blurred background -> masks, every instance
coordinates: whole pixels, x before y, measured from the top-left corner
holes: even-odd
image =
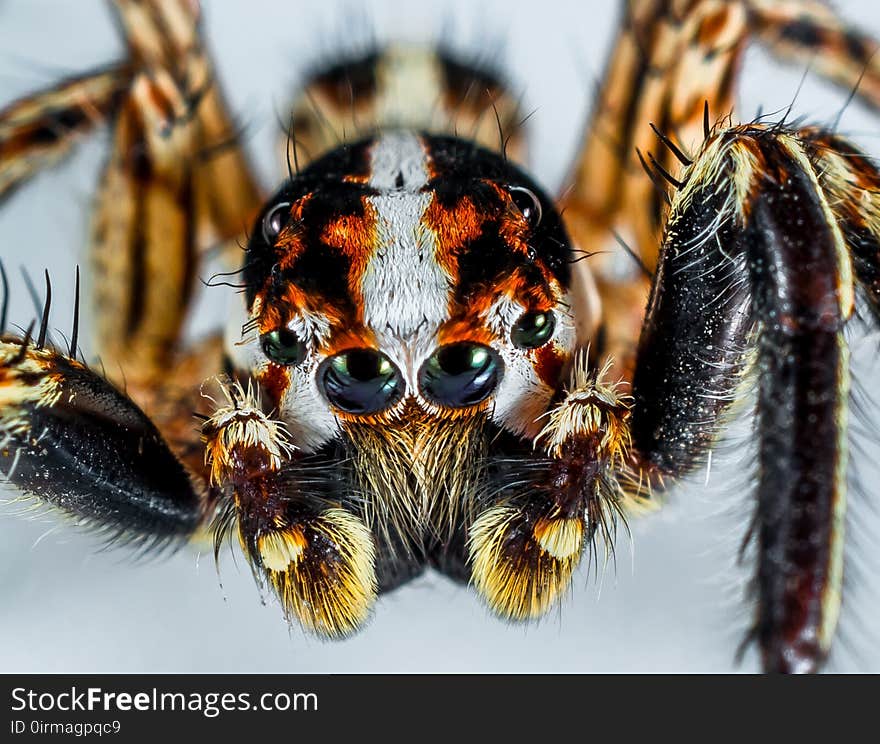
[[[758,655],[751,648],[737,665],[734,654],[749,624],[752,606],[745,597],[751,566],[737,565],[737,551],[752,511],[738,446],[727,445],[714,458],[710,478],[703,472],[672,492],[663,512],[632,522],[632,539],[621,536],[615,565],[579,573],[562,608],[535,625],[511,625],[493,618],[472,592],[431,573],[380,600],[369,627],[345,642],[321,642],[287,626],[272,598],[263,603],[245,562],[224,554],[218,568],[210,553],[184,549],[170,559],[134,563],[123,551],[103,551],[97,541],[53,515],[21,517],[19,504],[0,505],[0,672],[705,672],[756,671]],[[613,2],[470,0],[326,0],[321,3],[269,0],[235,3],[203,0],[206,34],[234,113],[247,125],[247,148],[267,187],[279,182],[285,166],[278,159],[279,118],[305,69],[339,49],[356,48],[370,37],[430,41],[441,37],[466,54],[496,49],[530,117],[529,141],[533,174],[552,191],[561,185],[576,148],[618,19]],[[106,149],[105,135],[89,140],[65,166],[34,179],[0,210],[0,255],[12,278],[12,321],[26,326],[35,314],[18,270],[22,266],[38,281],[45,267],[52,273],[56,325],[66,331],[72,306],[74,265],[83,261],[91,196]],[[9,0],[0,3],[0,106],[60,78],[121,57],[122,46],[105,0]],[[850,494],[847,582],[841,630],[829,670],[880,672],[880,540],[880,452],[869,436],[860,436],[853,452],[866,493]],[[749,53],[740,97],[740,118],[793,105],[793,113],[817,122],[833,122],[848,95],[755,49]],[[880,120],[854,103],[845,109],[839,126],[871,154],[880,155]],[[869,387],[876,387],[878,334],[854,339],[856,375]],[[841,0],[835,3],[844,17],[880,36],[880,6],[872,0]],[[224,303],[223,287],[205,291],[196,327],[210,327]],[[880,431],[880,417],[874,403],[865,429]]]

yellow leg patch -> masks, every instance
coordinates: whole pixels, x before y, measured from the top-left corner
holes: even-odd
[[[578,518],[541,518],[534,524],[533,533],[538,543],[544,551],[556,558],[562,560],[569,559],[580,553],[584,543],[584,525],[582,520]]]
[[[306,630],[332,638],[345,637],[358,629],[367,618],[377,596],[377,583],[375,569],[375,548],[372,534],[360,518],[340,508],[331,508],[305,523],[266,533],[258,538],[259,559],[270,584],[279,597],[286,615],[299,621]]]
[[[264,568],[273,571],[286,571],[289,566],[298,562],[308,544],[302,529],[298,527],[292,527],[287,529],[275,532],[271,532],[261,535],[257,540],[257,544],[261,562]]]
[[[495,612],[510,619],[525,620],[542,616],[557,601],[569,585],[573,571],[579,560],[583,545],[584,525],[578,518],[564,519],[541,518],[533,522],[523,510],[509,505],[496,505],[483,512],[470,529],[469,552],[473,584]]]

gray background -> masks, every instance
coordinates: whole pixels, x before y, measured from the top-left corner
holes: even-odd
[[[224,556],[218,576],[210,553],[184,550],[169,560],[135,564],[121,551],[101,552],[95,540],[50,514],[24,514],[22,504],[3,505],[0,515],[0,672],[313,672],[406,671],[411,672],[752,671],[758,668],[754,650],[736,667],[733,654],[748,624],[752,606],[742,599],[748,571],[736,566],[736,550],[751,512],[739,454],[747,448],[737,443],[716,455],[709,480],[704,472],[673,492],[662,513],[633,522],[633,542],[621,537],[616,566],[608,566],[597,580],[582,570],[561,610],[534,625],[516,626],[493,619],[472,593],[432,574],[380,600],[372,624],[352,640],[327,644],[288,628],[272,600],[263,605],[244,561]],[[600,74],[616,21],[615,3],[499,0],[440,2],[329,0],[320,4],[258,0],[239,3],[206,0],[206,29],[234,110],[250,125],[248,146],[266,184],[277,182],[283,167],[275,158],[276,120],[303,69],[326,53],[365,38],[369,18],[378,37],[428,40],[443,34],[467,53],[503,45],[506,65],[529,110],[536,109],[530,123],[533,171],[551,189],[563,180],[588,109],[593,81]],[[57,325],[66,331],[72,299],[73,266],[82,257],[90,195],[107,141],[97,136],[67,166],[38,178],[0,210],[0,255],[14,277],[13,320],[26,325],[34,314],[17,272],[21,264],[36,278],[49,266],[55,283]],[[0,106],[59,77],[116,58],[122,51],[104,1],[8,0],[0,4]],[[880,522],[868,496],[853,495],[849,522],[854,537],[841,638],[832,657],[831,669],[880,671],[880,643],[875,628],[880,611],[877,598]],[[797,91],[804,70],[785,67],[755,49],[749,55],[741,98],[743,115],[787,107]],[[805,80],[793,110],[823,123],[832,120],[847,96],[815,79]],[[875,155],[880,151],[877,120],[855,104],[846,110],[840,127]],[[880,6],[870,0],[838,2],[843,15],[880,35]],[[878,448],[863,441],[854,457],[865,466],[861,478],[876,506],[878,493]],[[856,340],[857,371],[864,381],[877,380],[876,337]],[[203,300],[198,326],[207,328],[221,299],[219,288]]]

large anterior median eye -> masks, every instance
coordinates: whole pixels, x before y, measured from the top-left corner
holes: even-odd
[[[401,398],[404,390],[404,384],[401,374],[390,360],[382,353],[372,349],[351,349],[337,354],[324,361],[318,374],[318,381],[328,401],[337,408],[348,413],[364,415],[381,411],[391,406]]]
[[[263,351],[269,359],[278,364],[289,366],[296,365],[302,362],[306,355],[306,345],[294,332],[286,328],[280,328],[260,335],[260,342]]]
[[[514,345],[520,348],[531,349],[540,347],[547,343],[552,336],[555,326],[555,317],[552,312],[527,312],[520,317],[511,331],[511,340]]]
[[[501,376],[502,364],[496,352],[488,346],[470,342],[459,342],[440,347],[424,363],[419,373],[419,385],[422,392],[428,399],[445,406],[456,407],[464,407],[477,404],[486,399],[495,389]]]

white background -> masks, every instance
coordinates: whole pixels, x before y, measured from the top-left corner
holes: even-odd
[[[246,565],[224,558],[218,575],[211,555],[185,549],[171,559],[135,564],[121,551],[101,552],[95,538],[77,533],[57,517],[22,518],[16,505],[0,507],[0,672],[500,672],[755,671],[758,663],[754,650],[736,667],[733,654],[748,625],[752,607],[742,596],[750,568],[735,568],[736,551],[751,510],[739,463],[718,455],[707,487],[705,472],[674,491],[662,513],[635,522],[632,543],[621,537],[616,568],[609,566],[601,583],[582,571],[562,609],[538,624],[517,627],[492,618],[472,592],[431,574],[380,600],[370,627],[346,642],[323,642],[288,629],[275,602],[262,603]],[[535,108],[530,138],[534,174],[551,189],[559,186],[575,148],[617,19],[614,2],[489,0],[450,2],[328,0],[315,7],[307,2],[258,0],[239,3],[206,0],[206,30],[233,108],[249,126],[248,145],[266,185],[276,183],[283,169],[276,159],[277,120],[304,69],[327,53],[365,39],[368,17],[378,37],[429,40],[442,35],[470,53],[499,47],[527,111]],[[83,259],[90,196],[105,149],[106,139],[97,136],[65,167],[42,176],[11,199],[0,213],[0,254],[13,279],[13,321],[26,325],[34,314],[20,279],[19,265],[38,279],[46,266],[54,277],[57,325],[65,330],[69,322],[74,264]],[[8,0],[0,3],[0,105],[63,76],[118,58],[123,49],[103,0]],[[857,539],[851,557],[842,632],[829,668],[840,671],[880,671],[878,578],[880,473],[877,447],[866,443],[853,457],[864,464],[865,495],[852,495],[851,532]],[[741,98],[743,116],[787,107],[797,91],[804,70],[783,66],[755,49],[749,55]],[[820,122],[832,121],[847,94],[808,78],[797,97],[793,111]],[[840,127],[874,154],[880,153],[878,120],[854,104],[846,111]],[[880,6],[870,0],[839,1],[842,14],[880,36]],[[864,381],[877,381],[877,336],[857,342],[858,374]],[[215,293],[202,306],[224,301]]]

